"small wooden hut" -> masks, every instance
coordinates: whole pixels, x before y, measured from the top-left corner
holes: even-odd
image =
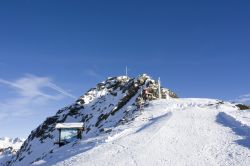
[[[54,144],[59,144],[57,145],[62,146],[73,141],[77,139],[82,139],[82,132],[84,129],[84,124],[82,123],[57,123],[55,127],[59,132],[59,140]]]

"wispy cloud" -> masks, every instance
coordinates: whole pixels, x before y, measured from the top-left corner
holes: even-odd
[[[250,98],[250,94],[247,94],[239,96],[242,98],[246,98],[244,97],[249,98]]]
[[[0,83],[7,85],[12,88],[15,88],[17,92],[20,96],[31,98],[42,97],[40,96],[47,98],[52,99],[56,99],[60,96],[56,95],[52,95],[47,93],[42,89],[45,88],[49,88],[56,91],[62,95],[75,99],[77,98],[73,95],[54,84],[50,78],[46,77],[39,77],[32,75],[26,75],[26,76],[19,79],[15,81],[11,82],[4,79],[0,79]]]
[[[53,83],[49,82],[48,85],[48,87],[62,94],[63,95],[64,95],[71,98],[76,99],[77,97],[71,94],[63,89],[59,87]]]
[[[93,69],[86,69],[84,72],[86,75],[96,78],[100,79],[101,78],[103,77]]]
[[[246,104],[250,104],[250,94],[245,94],[240,96],[234,100],[233,101]]]
[[[32,114],[37,109],[48,105],[51,101],[56,100],[60,100],[67,97],[69,98],[76,99],[76,97],[62,88],[56,85],[50,78],[46,77],[40,77],[32,75],[25,75],[25,76],[14,81],[10,81],[5,79],[0,79],[0,84],[4,85],[10,89],[11,90],[15,92],[15,96],[9,97],[5,99],[6,100],[0,102],[0,119],[9,116],[26,116]]]

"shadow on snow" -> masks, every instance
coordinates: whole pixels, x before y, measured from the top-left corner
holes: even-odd
[[[159,122],[167,120],[172,116],[172,112],[168,112],[160,116],[150,119],[148,124],[145,125],[138,129],[135,133],[137,133],[149,127],[151,127],[155,124],[159,123]]]
[[[220,112],[216,117],[216,122],[223,125],[223,126],[231,128],[232,131],[236,134],[245,138],[241,139],[235,141],[236,143],[249,149],[250,149],[250,127],[241,123],[231,116],[223,112]]]

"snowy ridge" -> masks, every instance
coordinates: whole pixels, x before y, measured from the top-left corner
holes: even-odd
[[[54,145],[54,143],[58,138],[58,132],[55,128],[56,123],[72,122],[83,122],[85,130],[83,133],[84,140],[88,138],[92,139],[96,139],[96,136],[102,135],[113,130],[117,126],[128,123],[132,121],[141,114],[140,110],[144,107],[146,100],[151,100],[157,98],[157,93],[158,86],[157,82],[152,79],[148,76],[144,74],[139,76],[136,78],[129,78],[125,76],[115,77],[111,77],[100,83],[94,88],[90,89],[86,94],[82,96],[73,104],[58,111],[55,116],[49,117],[39,126],[34,130],[31,133],[15,157],[14,157],[4,165],[18,165],[18,166],[34,164],[41,161],[48,156],[55,153],[55,151],[60,150],[72,145],[70,144],[58,149],[58,145]],[[163,98],[170,97],[177,97],[177,95],[168,89],[161,88],[161,95]],[[147,94],[145,91],[147,88]]]
[[[86,165],[90,166],[95,165],[107,166],[148,165],[195,165],[199,166],[204,165],[237,165],[248,166],[250,162],[250,126],[241,121],[242,117],[238,119],[239,115],[239,109],[231,103],[210,99],[172,99],[170,100],[159,100],[151,101],[147,107],[143,110],[141,115],[137,117],[130,123],[118,126],[108,133],[104,133],[98,136],[85,139],[79,142],[66,145],[65,147],[59,148],[41,160],[37,161],[32,165],[54,165],[58,166],[79,165]],[[244,114],[244,118],[250,118],[250,110],[246,110],[249,112]]]

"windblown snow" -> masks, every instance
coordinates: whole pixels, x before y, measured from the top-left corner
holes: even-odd
[[[224,165],[233,165],[250,166],[250,110],[240,110],[234,105],[228,102],[210,99],[201,99],[188,98],[182,99],[159,100],[150,101],[148,106],[144,108],[140,115],[129,123],[115,127],[111,132],[103,133],[98,136],[86,138],[78,142],[71,143],[56,149],[44,158],[33,163],[33,165],[80,166],[78,165],[99,166],[124,166],[171,165],[195,165],[199,166],[208,165]]]

